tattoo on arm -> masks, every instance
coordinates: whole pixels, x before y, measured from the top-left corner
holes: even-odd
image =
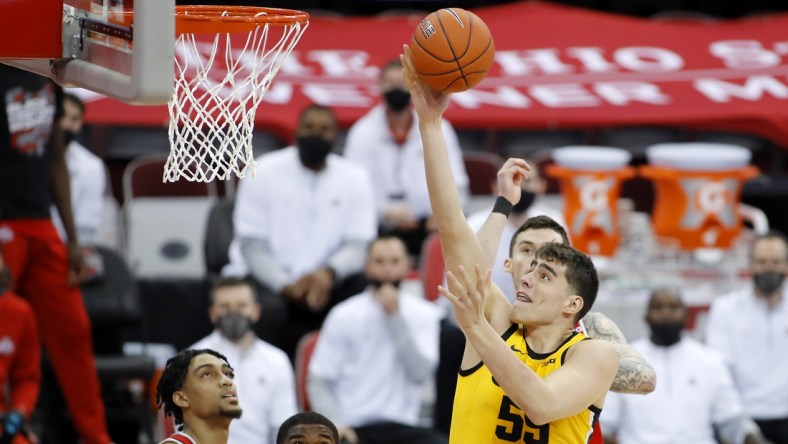
[[[614,322],[601,313],[595,312],[590,312],[582,319],[589,337],[600,339],[613,343],[618,355],[619,363],[619,368],[611,387],[613,392],[632,394],[647,394],[654,390],[656,383],[656,376],[652,367],[639,353],[628,344],[622,332]]]

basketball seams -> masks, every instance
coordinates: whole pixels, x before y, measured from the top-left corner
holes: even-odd
[[[473,24],[471,13],[465,10],[468,26],[467,38],[464,50],[462,54],[458,56],[458,59],[463,59],[468,52],[470,48],[472,40]]]
[[[416,72],[429,86],[437,91],[446,91],[457,92],[464,91],[479,83],[486,76],[494,57],[494,40],[485,23],[477,16],[471,12],[461,8],[442,8],[428,15],[421,23],[412,37],[414,67]],[[482,44],[482,39],[488,40]],[[437,37],[441,32],[443,36]],[[425,24],[424,20],[430,21]]]
[[[467,88],[469,84],[465,78],[465,74],[462,72],[462,68],[455,52],[455,50],[450,41],[446,30],[439,12],[436,15],[439,24],[441,28],[443,37],[446,41],[454,57],[454,60],[457,64],[457,71],[459,72],[462,79],[465,83]],[[448,86],[442,90],[445,91]],[[453,83],[455,82],[451,82],[450,85]]]
[[[486,47],[473,59],[467,63],[463,65],[462,65],[461,69],[469,66],[481,58],[486,55],[493,43],[493,40],[491,35]]]
[[[418,36],[412,40],[416,42],[420,49],[422,49],[425,53],[429,55],[435,59],[442,62],[449,63],[450,63],[456,60],[454,60],[448,59],[450,60],[443,59],[437,56],[425,47],[420,40],[419,36]],[[455,71],[456,70],[452,70],[451,72]]]

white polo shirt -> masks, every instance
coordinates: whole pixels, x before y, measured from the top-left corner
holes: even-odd
[[[307,169],[300,163],[297,148],[288,147],[259,157],[255,177],[248,176],[240,181],[236,199],[234,218],[235,236],[265,239],[269,244],[272,257],[292,280],[325,265],[333,253],[347,241],[370,242],[377,234],[377,220],[371,180],[365,170],[335,154],[328,155],[326,168],[318,172]],[[235,241],[230,253],[232,273],[244,274],[246,270],[240,249]]]
[[[687,336],[671,347],[659,347],[647,339],[638,340],[631,344],[655,370],[658,382],[654,391],[647,395],[624,395],[612,392],[608,393],[600,419],[603,432],[607,435],[617,429],[619,444],[672,444],[676,443],[715,444],[712,425],[731,419],[743,413],[743,408],[723,359],[714,351]]]
[[[101,224],[106,184],[106,171],[102,160],[76,141],[71,141],[65,153],[65,161],[69,172],[72,210],[75,225],[80,243],[91,244],[96,240],[96,234]],[[51,209],[54,224],[63,239],[66,239],[65,230],[56,207],[53,205]]]
[[[413,123],[403,144],[399,146],[393,139],[385,113],[385,106],[381,104],[373,108],[349,129],[343,153],[346,158],[364,167],[374,179],[375,199],[380,209],[397,200],[390,197],[400,195],[411,211],[414,217],[421,218],[432,214],[427,187],[422,143],[415,111],[413,113]],[[449,122],[444,119],[441,123],[450,164],[458,188],[467,188],[469,183],[456,133]]]
[[[782,302],[771,310],[765,301],[756,297],[751,284],[739,290],[718,298],[712,303],[707,320],[707,329],[705,338],[708,345],[720,352],[731,369],[734,382],[741,394],[744,407],[750,416],[760,420],[788,418],[788,284],[783,284]]]
[[[357,427],[375,422],[388,421],[417,426],[422,401],[423,383],[410,380],[398,354],[394,340],[386,327],[387,316],[370,291],[366,291],[339,304],[331,310],[324,324],[308,369],[309,377],[317,377],[330,381],[336,400],[338,420],[341,424]],[[437,366],[438,360],[440,311],[437,306],[416,295],[400,292],[400,313],[416,345],[429,361],[433,371]]]
[[[298,411],[296,400],[294,373],[290,360],[283,351],[257,338],[248,350],[242,351],[240,347],[223,337],[218,331],[214,332],[193,345],[191,349],[211,349],[225,355],[234,370],[239,403],[243,411],[242,417],[231,422],[228,444],[275,444],[276,433],[283,422]]]
[[[505,259],[509,258],[509,250],[511,240],[519,226],[511,223],[508,219],[499,244],[496,260],[492,268],[491,280],[496,284],[511,303],[514,303],[515,293],[515,287],[513,281],[512,275],[504,270],[503,265]],[[539,205],[537,196],[536,202],[527,210],[527,217],[531,217],[543,215],[551,217],[562,226],[566,227],[563,215],[558,211],[544,205]],[[487,219],[492,210],[492,207],[487,210],[478,212],[473,214],[468,217],[468,223],[474,231],[478,231]]]

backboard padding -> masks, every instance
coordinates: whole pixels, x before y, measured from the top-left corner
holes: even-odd
[[[6,59],[0,61],[50,77],[63,86],[82,87],[132,104],[159,105],[166,104],[172,96],[174,80],[175,0],[135,0],[133,7],[133,42],[128,44],[120,39],[101,35],[96,38],[89,38],[82,27],[81,19],[88,18],[95,20],[111,22],[106,8],[95,8],[95,4],[103,1],[66,0],[66,4],[59,2],[58,28],[63,32],[56,39],[60,48],[59,55],[55,57],[10,60]],[[126,9],[126,18],[131,16]]]
[[[50,58],[59,57],[62,51],[61,37],[62,19],[62,0],[36,0],[34,1],[0,1],[0,42],[4,42],[0,47],[0,58]]]

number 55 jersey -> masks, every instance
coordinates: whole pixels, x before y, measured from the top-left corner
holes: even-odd
[[[450,444],[522,443],[529,444],[580,444],[589,442],[601,410],[592,405],[575,415],[540,425],[534,424],[511,400],[497,383],[486,366],[481,362],[468,370],[460,370],[456,389],[450,436]],[[521,326],[514,325],[501,336],[514,354],[543,379],[562,366],[569,347],[587,338],[581,332],[575,332],[569,337],[552,353],[537,353],[529,349],[526,343]]]

